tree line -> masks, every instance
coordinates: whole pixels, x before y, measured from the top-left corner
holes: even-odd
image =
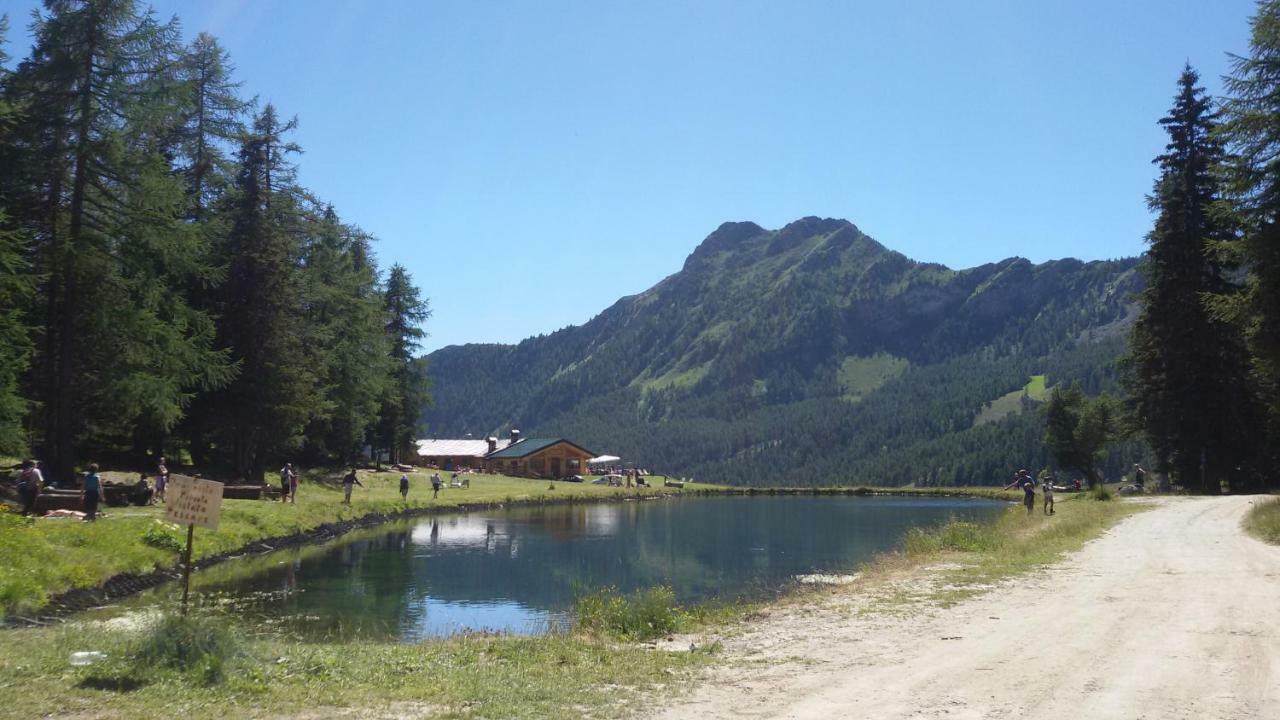
[[[1250,54],[1232,57],[1232,72],[1225,80],[1225,97],[1214,101],[1199,84],[1199,75],[1188,63],[1179,77],[1172,109],[1159,122],[1168,135],[1167,149],[1153,160],[1160,172],[1147,202],[1157,214],[1142,267],[1147,282],[1124,360],[1124,405],[1108,396],[1089,398],[1078,388],[1058,388],[1046,408],[1046,439],[1060,461],[1095,478],[1109,440],[1137,435],[1150,447],[1156,472],[1168,473],[1175,483],[1197,493],[1256,492],[1278,484],[1274,472],[1280,440],[1280,219],[1280,2],[1263,1],[1252,18]]]
[[[188,453],[194,464],[253,480],[288,453],[311,463],[351,461],[366,445],[395,452],[409,443],[427,395],[425,376],[414,360],[430,307],[403,266],[379,270],[371,237],[297,182],[295,159],[302,149],[289,139],[297,121],[241,94],[228,54],[206,33],[184,43],[177,17],[163,23],[133,0],[47,0],[31,21],[31,53],[14,65],[3,52],[9,20],[0,18],[0,453],[36,452],[53,478],[65,478],[88,456],[141,462],[155,455]]]

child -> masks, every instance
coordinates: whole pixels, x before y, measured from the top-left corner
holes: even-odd
[[[403,500],[407,501],[407,495],[409,488],[409,479],[407,474],[402,474],[399,483],[400,494],[401,494]]]
[[[1054,506],[1053,481],[1053,477],[1045,477],[1043,481],[1044,513],[1048,515],[1055,514]]]

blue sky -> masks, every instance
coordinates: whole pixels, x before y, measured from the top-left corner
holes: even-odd
[[[180,16],[187,36],[208,30],[230,51],[246,91],[299,118],[300,180],[350,220],[377,235],[380,261],[406,264],[434,306],[425,350],[462,342],[509,342],[587,320],[623,295],[640,292],[677,269],[701,239],[725,220],[752,220],[771,229],[806,215],[847,218],[886,245],[915,258],[964,268],[1018,254],[1036,261],[1068,256],[1094,260],[1138,254],[1152,219],[1144,203],[1164,137],[1156,122],[1170,106],[1181,65],[1190,60],[1216,95],[1231,52],[1246,52],[1252,1],[1004,2],[624,1],[156,0],[158,14]],[[12,21],[10,54],[24,55],[30,0],[0,0]]]

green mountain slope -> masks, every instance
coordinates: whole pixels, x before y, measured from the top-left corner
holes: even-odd
[[[1001,480],[1012,467],[1048,464],[1040,445],[1035,396],[1021,397],[1030,377],[1045,374],[1049,385],[1078,380],[1091,392],[1110,387],[1139,281],[1135,260],[1085,263],[1068,259],[1036,265],[1020,257],[965,270],[914,261],[884,247],[844,220],[805,218],[772,232],[751,223],[726,223],[705,239],[677,272],[641,294],[623,298],[587,323],[511,345],[456,345],[433,352],[427,360],[436,402],[423,420],[434,437],[500,431],[514,425],[531,434],[571,436],[589,448],[680,475],[741,484],[829,484],[837,482],[958,484]],[[998,418],[989,408],[999,400]]]

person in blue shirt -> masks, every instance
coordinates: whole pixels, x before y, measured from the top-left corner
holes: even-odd
[[[95,463],[89,465],[88,471],[84,477],[81,496],[83,510],[85,514],[85,521],[91,522],[96,520],[97,510],[101,496],[102,484],[98,474],[99,466]]]

